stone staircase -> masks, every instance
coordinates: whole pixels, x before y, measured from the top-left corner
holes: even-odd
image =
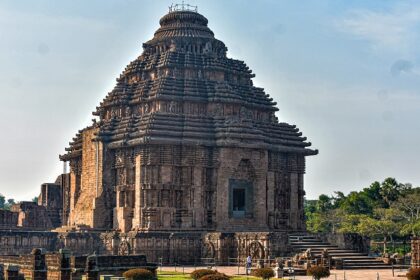
[[[320,257],[323,249],[328,249],[329,256],[332,258],[332,261],[339,260],[341,259],[343,264],[343,269],[389,269],[393,267],[387,264],[376,258],[363,253],[360,253],[354,250],[342,249],[335,245],[325,242],[318,238],[318,237],[303,233],[299,233],[295,234],[289,234],[289,243],[295,253],[300,253],[305,251],[310,248],[312,253],[316,257]]]

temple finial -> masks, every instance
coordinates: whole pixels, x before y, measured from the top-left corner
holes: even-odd
[[[185,0],[184,2],[183,0],[181,4],[171,4],[171,6],[169,6],[169,13],[179,11],[183,11],[198,12],[198,6],[194,6],[189,4],[185,4]]]

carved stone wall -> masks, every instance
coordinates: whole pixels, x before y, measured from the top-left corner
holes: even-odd
[[[287,233],[257,232],[214,232],[210,233],[198,232],[141,232],[133,231],[126,233],[111,232],[103,233],[93,233],[69,232],[65,233],[49,232],[18,232],[0,231],[0,255],[23,255],[31,253],[34,247],[44,248],[46,252],[53,252],[61,249],[70,250],[74,256],[90,255],[93,251],[101,255],[118,255],[122,256],[135,255],[144,255],[152,262],[162,262],[166,264],[186,264],[201,263],[203,258],[209,258],[214,259],[221,263],[227,264],[229,258],[236,258],[245,259],[249,254],[254,258],[272,258],[286,255],[290,249],[287,244]]]

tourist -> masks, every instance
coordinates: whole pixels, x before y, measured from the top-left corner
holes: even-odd
[[[250,273],[251,268],[252,264],[252,259],[250,255],[249,254],[246,260],[246,274],[249,275]]]

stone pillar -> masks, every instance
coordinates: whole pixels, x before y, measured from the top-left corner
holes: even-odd
[[[283,278],[284,274],[283,268],[284,268],[283,260],[280,258],[276,260],[277,264],[274,270],[275,274],[275,278],[279,278],[279,279]]]
[[[297,173],[290,173],[290,225],[292,229],[293,230],[297,230],[298,226],[299,216],[299,182],[298,178],[299,178]]]
[[[133,194],[132,186],[116,186],[116,206],[114,209],[114,228],[118,229],[122,232],[129,232],[132,228],[132,222],[133,218],[132,214],[133,208],[130,199]]]
[[[135,206],[134,209],[133,227],[135,228],[139,228],[143,227],[141,219],[142,221],[141,212],[142,206],[141,179],[142,179],[141,168],[142,160],[140,155],[137,155],[135,159],[135,189],[134,202]]]
[[[70,263],[71,251],[67,249],[60,249],[59,251],[60,265],[59,269],[60,271],[59,280],[71,280],[71,268]]]
[[[70,193],[69,217],[68,217],[66,225],[69,226],[73,226],[75,223],[75,212],[76,204],[78,200],[80,194],[81,184],[81,159],[74,159],[70,161],[70,188],[69,195]]]
[[[267,204],[266,206],[267,210],[267,214],[266,216],[267,220],[267,224],[270,228],[274,228],[274,222],[272,218],[270,221],[270,213],[274,212],[275,208],[275,200],[276,198],[274,192],[275,194],[275,185],[274,172],[268,171],[267,174]]]
[[[411,266],[415,268],[416,268],[420,267],[420,239],[416,237],[413,237],[411,241],[411,253],[412,251]]]
[[[202,199],[203,198],[205,194],[204,190],[205,184],[201,183],[203,182],[202,174],[203,176],[203,168],[201,167],[194,167],[193,172],[194,195],[192,199],[194,212],[194,216],[193,218],[195,219],[194,223],[195,227],[200,228],[202,228],[205,224],[205,207],[200,207],[205,204],[204,203]]]
[[[88,280],[98,280],[99,272],[97,266],[97,258],[96,254],[95,254],[87,257],[86,263],[85,276],[86,276],[85,279]]]
[[[5,274],[5,280],[19,280],[19,267],[17,266],[10,265],[6,266],[4,276]]]
[[[306,230],[306,226],[304,216],[304,197],[305,193],[304,188],[304,175],[303,173],[299,173],[298,176],[298,200],[299,204],[298,223],[298,229],[301,230]]]
[[[33,263],[32,280],[43,280],[47,279],[47,272],[45,260],[45,254],[42,249],[34,249],[31,254],[32,254],[33,258]]]

